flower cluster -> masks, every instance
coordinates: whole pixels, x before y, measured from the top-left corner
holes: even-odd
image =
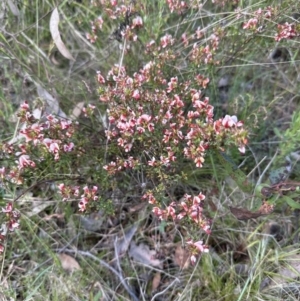
[[[98,200],[98,196],[96,195],[98,190],[98,188],[97,186],[93,186],[91,189],[86,186],[83,189],[83,194],[81,195],[81,199],[79,203],[79,211],[83,212],[86,211],[87,204],[91,201],[96,201]]]
[[[2,213],[5,213],[6,218],[6,222],[1,226],[0,241],[0,252],[1,254],[4,250],[4,242],[7,236],[7,231],[11,231],[12,232],[19,228],[19,225],[20,213],[15,210],[13,210],[13,203],[9,202],[4,209],[3,207],[2,209]]]
[[[220,38],[223,34],[222,30],[218,30],[211,34],[206,40],[206,45],[201,44],[197,41],[203,37],[205,32],[199,28],[197,28],[196,32],[190,38],[190,39],[185,38],[184,42],[187,46],[187,41],[190,40],[195,40],[196,38],[196,41],[193,45],[192,52],[191,50],[190,56],[190,60],[198,67],[204,64],[206,65],[209,64],[218,65],[219,63],[220,62],[215,59],[216,50],[217,51],[219,46]]]
[[[100,100],[105,102],[109,99],[109,106],[107,111],[110,128],[106,130],[106,137],[111,141],[116,141],[117,145],[127,153],[134,151],[135,145],[139,145],[152,139],[152,145],[157,144],[163,146],[159,156],[150,148],[147,152],[149,156],[148,166],[156,167],[169,166],[182,155],[194,161],[197,167],[202,167],[206,151],[212,147],[224,150],[222,145],[237,144],[241,152],[245,152],[245,146],[247,142],[247,133],[243,127],[243,123],[238,121],[236,116],[227,116],[216,121],[213,120],[213,106],[209,104],[208,96],[203,98],[201,90],[191,88],[191,81],[179,83],[178,78],[174,77],[169,80],[159,77],[163,70],[151,60],[142,70],[131,77],[126,74],[125,68],[121,67],[117,73],[114,68],[109,72],[107,82],[116,81],[116,85],[105,85],[106,81],[102,76],[100,81],[101,91]],[[131,168],[144,163],[131,155],[124,159],[117,158],[104,167],[111,175],[126,168]],[[161,88],[151,91],[144,87],[149,81],[158,81]],[[206,87],[209,80],[200,75],[196,75],[196,82]],[[187,112],[185,106],[192,107]]]
[[[66,185],[63,183],[62,183],[58,185],[58,187],[59,191],[63,198],[62,200],[65,201],[67,201],[74,197],[78,197],[79,196],[79,192],[80,188],[79,186],[70,186]]]
[[[214,122],[214,130],[217,135],[216,134],[216,139],[220,141],[225,141],[229,142],[233,139],[236,145],[238,145],[238,148],[241,153],[245,153],[245,145],[247,145],[248,141],[248,140],[243,127],[243,122],[238,120],[236,116],[232,116],[226,115],[225,117]]]
[[[153,207],[153,212],[158,218],[162,220],[166,220],[170,218],[175,221],[179,221],[186,217],[195,223],[199,227],[204,230],[207,234],[211,234],[210,230],[211,224],[210,220],[206,219],[203,214],[203,209],[205,196],[200,192],[197,196],[193,196],[185,194],[179,203],[174,201],[169,204],[166,209],[162,209],[158,206]],[[143,199],[147,199],[150,204],[154,205],[158,205],[158,203],[154,196],[152,192],[147,192],[143,197]]]
[[[186,242],[188,247],[191,254],[190,258],[192,263],[192,264],[196,264],[195,263],[197,259],[197,258],[200,254],[209,252],[209,248],[207,245],[203,244],[203,242],[202,240],[194,242],[192,239],[190,239]]]
[[[97,196],[98,191],[98,187],[97,186],[93,186],[92,188],[87,187],[89,186],[85,186],[82,188],[83,192],[80,198],[78,206],[79,206],[79,211],[84,212],[87,210],[87,205],[88,207],[89,202],[98,200],[98,194]],[[62,183],[57,186],[61,195],[62,195],[63,199],[61,200],[66,201],[73,199],[73,198],[78,199],[80,194],[80,187],[78,186],[64,185],[66,184]]]
[[[104,16],[108,17],[107,20],[103,20],[102,16],[100,16],[94,20],[91,24],[91,32],[86,34],[86,38],[92,43],[95,43],[98,37],[99,31],[101,31],[104,23],[108,22],[110,20],[115,20],[119,21],[119,28],[114,31],[113,36],[118,40],[124,39],[128,41],[137,41],[137,32],[139,28],[143,27],[143,21],[141,17],[136,15],[139,9],[140,4],[130,1],[125,1],[124,0],[122,4],[118,4],[118,1],[104,0],[94,4],[98,6],[103,13]]]
[[[299,36],[299,33],[297,32],[295,24],[291,24],[287,22],[283,24],[278,24],[278,31],[275,37],[275,41],[279,41],[283,39],[291,39],[295,37]]]
[[[187,1],[177,0],[166,0],[167,3],[171,13],[175,12],[179,14],[183,14],[187,9],[191,8],[196,9],[200,9],[202,6],[202,2],[198,0],[191,0]]]
[[[97,39],[98,35],[98,31],[102,29],[103,21],[102,17],[100,15],[97,19],[92,22],[91,21],[91,26],[92,32],[90,33],[86,33],[86,37],[91,43],[95,43]]]
[[[96,107],[95,105],[89,104],[88,106],[83,108],[82,111],[83,112],[85,117],[91,117],[94,113],[94,111]]]
[[[267,8],[263,9],[260,8],[253,13],[252,18],[248,19],[243,25],[243,29],[250,30],[253,32],[260,32],[264,26],[265,24],[265,20],[269,20],[274,19],[278,14],[278,10],[279,9],[268,6]],[[295,37],[299,36],[299,31],[294,23],[290,23],[286,22],[283,24],[278,24],[277,27],[277,32],[275,36],[275,41],[279,42],[283,39],[292,39]],[[242,13],[240,10],[238,12],[237,10],[238,18],[240,18]]]
[[[272,7],[269,6],[263,9],[261,8],[253,12],[253,17],[247,20],[243,25],[243,29],[252,30],[250,31],[256,32],[260,31],[260,29],[263,25],[266,19],[271,19],[274,15],[276,13]]]
[[[71,140],[74,130],[73,123],[69,120],[55,117],[50,114],[46,116],[36,118],[30,109],[29,104],[25,101],[20,107],[18,115],[22,124],[21,128],[17,137],[9,142],[2,145],[2,156],[10,157],[14,155],[16,165],[11,165],[8,167],[2,169],[2,178],[14,183],[20,184],[23,182],[22,175],[23,172],[28,169],[34,169],[39,163],[43,161],[46,154],[51,154],[55,161],[59,161],[61,153],[70,153],[74,148],[74,144]]]

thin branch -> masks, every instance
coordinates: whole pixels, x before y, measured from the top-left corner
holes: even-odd
[[[118,277],[121,283],[125,289],[134,301],[139,301],[139,299],[132,291],[126,282],[124,278],[121,273],[119,273],[112,267],[104,261],[98,258],[89,252],[87,251],[77,251],[71,250],[67,249],[69,250],[63,250],[66,252],[79,254],[82,256],[88,257],[99,263],[103,266],[108,269],[114,274]]]
[[[172,286],[173,286],[177,281],[179,284],[180,280],[176,278],[176,279],[171,282],[171,284],[166,287],[163,291],[159,292],[152,297],[151,301],[154,301],[156,297],[157,297],[163,294]]]
[[[263,178],[265,174],[268,170],[275,159],[277,155],[278,151],[278,150],[277,148],[276,152],[273,157],[268,164],[262,173],[257,181],[256,187],[261,184],[262,178]]]

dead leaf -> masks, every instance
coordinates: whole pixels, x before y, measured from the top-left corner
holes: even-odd
[[[242,220],[247,220],[252,218],[256,218],[262,215],[258,212],[253,212],[246,209],[242,208],[229,207],[229,208],[231,212],[237,219]]]
[[[43,220],[48,221],[52,220],[54,218],[60,219],[64,219],[64,216],[66,215],[62,214],[54,213],[56,214],[46,215],[43,219]]]
[[[87,216],[79,215],[79,217],[81,224],[85,230],[93,232],[99,231],[101,229],[104,219],[104,215],[102,211],[100,210],[101,211],[91,213],[91,214]]]
[[[129,207],[129,212],[132,212],[130,213],[134,212],[139,211],[145,207],[149,205],[148,204],[147,202],[142,202],[134,206]]]
[[[162,267],[162,264],[160,260],[156,259],[155,260],[156,251],[152,250],[150,250],[148,246],[144,244],[136,245],[134,241],[132,241],[130,245],[129,254],[130,258],[131,257],[136,261],[140,262],[146,265],[149,265],[158,267]]]
[[[47,105],[45,109],[45,114],[53,114],[59,117],[63,118],[67,118],[67,116],[60,108],[58,100],[54,97],[45,89],[39,85],[37,87],[37,92],[39,97],[45,101]]]
[[[1,26],[0,30],[4,29],[5,25],[2,26],[2,24],[5,24],[6,7],[6,4],[3,0],[0,6],[0,26]]]
[[[37,215],[48,207],[52,205],[58,203],[55,201],[50,201],[46,198],[33,197],[32,195],[33,194],[28,192],[18,199],[17,203],[20,205],[26,206],[26,208],[24,208],[23,212],[26,216],[31,217]]]
[[[39,108],[37,108],[33,110],[32,114],[35,119],[40,120],[42,116],[43,113],[41,109]]]
[[[190,264],[190,260],[189,259],[190,255],[189,252],[180,245],[178,245],[175,251],[174,259],[174,263],[180,267],[182,269],[186,269],[188,268]]]
[[[70,272],[74,272],[75,270],[79,270],[81,269],[77,261],[72,257],[66,254],[62,253],[60,254],[58,254],[58,256],[61,262],[62,266],[62,268],[66,271]]]
[[[20,12],[16,4],[11,0],[7,0],[7,3],[10,9],[10,10],[14,16],[18,17],[20,14]]]
[[[236,264],[235,266],[234,264],[234,269],[237,275],[242,276],[247,276],[250,269],[249,265],[247,264]]]
[[[274,205],[268,204],[267,202],[263,202],[263,203],[259,209],[257,211],[253,212],[246,209],[242,208],[229,207],[229,208],[231,212],[237,219],[242,220],[246,220],[254,218],[257,218],[261,216],[270,214],[274,209]]]
[[[155,274],[152,280],[152,292],[156,291],[160,284],[161,278],[161,274],[162,273],[159,272],[155,273]]]
[[[218,209],[215,203],[210,199],[208,199],[208,203],[210,208],[213,212],[217,212],[218,210]]]
[[[66,47],[61,38],[58,26],[59,26],[59,20],[60,22],[58,10],[56,7],[51,14],[50,23],[50,30],[52,38],[56,46],[59,51],[65,58],[75,61],[75,60],[69,51]]]
[[[127,252],[129,246],[132,239],[138,228],[137,225],[134,225],[128,229],[124,234],[124,236],[116,241],[116,246],[115,244],[116,252],[118,255],[122,255]]]
[[[81,102],[77,103],[72,112],[71,117],[72,119],[76,119],[77,118],[81,115],[83,107],[84,107],[85,103],[86,102]]]

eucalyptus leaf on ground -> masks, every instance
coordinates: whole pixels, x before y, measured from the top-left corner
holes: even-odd
[[[62,253],[60,254],[58,254],[58,256],[60,260],[62,267],[65,271],[72,272],[77,271],[75,270],[80,270],[81,268],[77,261],[72,257],[69,255]]]
[[[67,118],[67,116],[61,109],[58,100],[53,96],[45,89],[42,86],[38,85],[37,88],[37,92],[39,97],[45,101],[47,105],[46,104],[45,114],[54,114],[59,117],[63,118]]]
[[[130,245],[129,254],[129,256],[133,258],[134,260],[142,263],[146,265],[157,267],[161,267],[162,263],[161,261],[155,258],[156,252],[157,251],[151,250],[150,249],[148,245],[142,244],[144,243],[137,245],[133,240]]]
[[[125,232],[123,237],[119,239],[116,240],[115,245],[116,253],[119,255],[124,255],[125,251],[126,253],[127,251],[132,239],[138,228],[137,225],[133,225]]]
[[[50,23],[50,30],[52,38],[60,53],[67,59],[75,61],[75,60],[69,51],[66,47],[64,43],[61,38],[59,30],[59,22],[60,22],[58,10],[56,7],[51,14]]]

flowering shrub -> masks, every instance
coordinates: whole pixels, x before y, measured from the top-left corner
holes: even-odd
[[[106,102],[108,106],[107,115],[109,124],[105,133],[109,142],[119,146],[119,155],[103,167],[112,177],[127,170],[137,170],[142,169],[157,186],[162,179],[167,187],[171,187],[174,180],[185,158],[193,161],[197,168],[201,168],[205,161],[205,156],[208,150],[224,151],[228,147],[236,145],[243,154],[247,143],[247,132],[243,127],[243,123],[234,116],[226,115],[223,119],[213,120],[213,106],[209,104],[209,98],[202,96],[202,91],[192,87],[196,86],[207,86],[208,79],[198,74],[195,78],[195,83],[191,80],[180,82],[176,76],[168,80],[163,77],[164,71],[164,64],[151,61],[142,69],[131,76],[127,75],[124,67],[112,68],[106,79],[98,73],[98,79],[101,91],[100,100]],[[180,204],[170,196],[169,205],[164,209],[160,209],[161,203],[154,197],[156,186],[142,196],[155,206],[152,212],[161,219],[171,218],[175,221],[187,219],[192,221],[209,234],[210,222],[203,215],[203,203],[205,196],[201,193],[197,196],[185,195]],[[148,90],[148,83],[154,84],[156,88]]]
[[[107,113],[108,125],[105,131],[108,149],[112,145],[118,145],[118,149],[111,153],[111,160],[103,167],[112,178],[120,174],[130,172],[147,174],[146,182],[140,184],[143,190],[148,189],[141,197],[153,205],[153,213],[160,219],[171,219],[176,222],[191,222],[209,234],[211,223],[210,219],[206,218],[203,212],[205,197],[201,192],[196,196],[185,194],[179,201],[170,191],[172,186],[185,176],[179,173],[186,160],[191,160],[197,168],[201,168],[205,162],[206,153],[211,150],[224,151],[235,144],[243,154],[247,143],[247,132],[243,127],[243,122],[238,121],[237,117],[227,115],[223,118],[214,120],[213,107],[209,102],[209,98],[204,96],[204,90],[209,86],[209,78],[197,72],[196,68],[207,65],[217,65],[221,63],[214,57],[217,53],[220,41],[224,34],[221,29],[216,29],[209,35],[204,45],[201,41],[208,34],[199,27],[192,33],[184,32],[177,41],[169,32],[157,39],[146,42],[145,49],[145,56],[151,58],[139,71],[128,72],[124,65],[116,65],[108,72],[106,78],[102,73],[98,72],[99,93],[101,102],[107,104]],[[119,33],[126,42],[127,48],[138,39],[138,33],[135,29],[136,19],[130,21],[129,14],[137,14],[142,10],[133,4],[128,6],[109,5],[108,1],[103,1],[104,5],[103,9],[109,10],[109,18],[118,19],[122,11],[126,21],[119,28]],[[180,53],[176,50],[183,46],[188,50],[188,66],[193,70],[192,75],[187,78],[175,76],[171,76],[169,65],[174,65],[182,60]],[[199,9],[202,5],[197,1],[166,1],[171,13],[181,14],[189,9]],[[208,248],[204,245],[200,248],[190,240],[189,244],[194,261],[197,254]],[[142,18],[138,16],[139,28],[143,28]],[[164,183],[164,190],[159,186]]]
[[[2,157],[8,162],[1,169],[1,177],[3,186],[14,184],[31,186],[33,177],[37,181],[45,178],[45,174],[56,175],[46,179],[55,182],[62,201],[77,200],[80,212],[90,212],[95,204],[103,202],[107,197],[108,192],[116,188],[119,182],[129,190],[134,186],[133,179],[137,179],[138,185],[137,192],[140,198],[153,205],[153,214],[159,219],[170,219],[176,223],[185,223],[201,229],[208,235],[211,231],[211,220],[204,214],[205,200],[205,187],[193,195],[184,192],[182,196],[174,193],[177,184],[186,181],[188,175],[183,171],[191,161],[193,168],[200,168],[207,164],[206,157],[208,153],[223,152],[235,146],[243,154],[248,141],[248,133],[239,117],[225,114],[220,118],[214,117],[214,106],[207,94],[215,68],[223,64],[220,45],[226,37],[226,29],[219,26],[213,27],[187,26],[183,24],[177,32],[169,27],[168,31],[159,32],[159,36],[151,35],[151,25],[146,17],[147,7],[139,1],[118,1],[98,0],[91,4],[103,14],[91,22],[91,28],[85,37],[92,43],[98,43],[98,37],[108,24],[115,24],[115,28],[110,37],[121,43],[122,59],[105,73],[102,69],[96,75],[99,87],[99,103],[87,104],[81,114],[91,126],[91,130],[79,123],[57,116],[46,114],[36,117],[32,108],[26,101],[22,104],[18,115],[21,126],[13,140],[2,144]],[[248,32],[258,34],[264,26],[268,26],[278,14],[278,9],[267,6],[248,14],[239,8],[232,12],[238,22],[243,22],[239,28],[247,39]],[[165,2],[166,13],[173,21],[178,22],[178,15],[195,14],[200,10],[203,4],[196,0],[186,1],[173,1],[169,0]],[[278,33],[273,32],[274,42],[298,36],[297,27],[290,23],[278,24]],[[194,263],[197,255],[209,249],[198,236],[186,240],[191,252],[191,258]],[[7,228],[11,230],[17,228],[19,216],[10,204],[3,211],[7,218]],[[133,55],[134,46],[142,44],[142,64],[138,69],[127,63]],[[216,1],[216,5],[225,5],[226,1]],[[1,233],[0,240],[4,241],[5,235]],[[72,176],[56,177],[67,174]]]

